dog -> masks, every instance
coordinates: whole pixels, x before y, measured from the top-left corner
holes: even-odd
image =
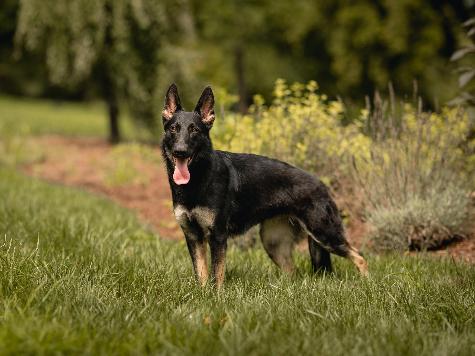
[[[273,262],[286,272],[293,273],[292,248],[297,241],[307,237],[312,267],[315,272],[332,272],[330,253],[350,259],[362,275],[368,275],[367,263],[355,248],[346,240],[340,214],[326,186],[311,174],[281,161],[253,154],[236,153],[214,150],[210,137],[210,131],[215,120],[213,91],[210,86],[204,89],[193,112],[183,110],[176,85],[172,84],[167,91],[162,116],[164,128],[162,143],[162,152],[166,167],[173,200],[174,215],[185,236],[195,275],[202,286],[208,282],[207,247],[209,243],[211,255],[212,275],[215,285],[219,288],[223,285],[228,238],[243,234],[254,225],[260,224],[260,235],[264,248]]]

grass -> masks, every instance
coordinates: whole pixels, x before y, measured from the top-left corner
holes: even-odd
[[[105,200],[79,191],[45,184],[4,169],[0,169],[0,311],[0,354],[135,354],[148,353],[208,355],[221,354],[287,354],[354,355],[365,354],[470,355],[475,353],[475,268],[465,264],[425,257],[369,256],[371,279],[361,279],[347,261],[335,257],[336,273],[331,276],[317,277],[311,274],[307,256],[296,255],[300,274],[291,278],[283,275],[274,267],[261,249],[253,249],[246,252],[231,248],[228,258],[225,289],[219,293],[210,287],[201,289],[195,285],[185,244],[162,241],[138,223],[133,215]]]
[[[42,135],[47,134],[55,134],[74,137],[83,136],[104,138],[108,137],[108,125],[106,108],[104,104],[100,102],[62,102],[42,99],[20,98],[5,96],[0,96],[0,134]],[[120,125],[125,139],[149,139],[150,137],[146,133],[134,126],[128,114],[124,112],[121,118]]]

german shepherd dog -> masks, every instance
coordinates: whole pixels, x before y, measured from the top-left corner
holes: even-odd
[[[270,258],[281,268],[288,273],[293,272],[292,248],[298,240],[307,237],[313,270],[331,272],[330,253],[349,258],[363,275],[367,275],[367,265],[364,259],[346,240],[339,212],[325,185],[309,173],[281,161],[253,154],[243,154],[214,150],[209,133],[215,119],[214,108],[214,96],[211,87],[205,88],[193,112],[186,112],[181,105],[176,85],[172,84],[167,91],[164,109],[162,113],[164,128],[162,151],[166,166],[173,199],[174,214],[184,233],[196,277],[202,286],[208,281],[207,248],[209,243],[211,254],[212,276],[217,287],[221,287],[224,280],[225,260],[228,238],[245,233],[252,226],[261,224],[260,233],[263,245]]]

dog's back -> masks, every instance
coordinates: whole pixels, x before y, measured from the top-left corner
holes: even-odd
[[[339,220],[339,215],[325,185],[313,176],[302,170],[281,161],[253,154],[242,154],[219,151],[215,151],[216,159],[224,161],[229,179],[227,193],[219,196],[224,200],[230,200],[229,210],[223,218],[227,221],[227,232],[232,235],[241,234],[254,225],[278,215],[289,215],[302,216],[308,210],[313,208],[313,201],[319,201],[319,207],[323,207],[327,214],[334,214],[333,220]],[[215,179],[220,180],[224,178],[217,173]]]

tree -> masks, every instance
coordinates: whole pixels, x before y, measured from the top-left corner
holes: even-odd
[[[239,93],[239,110],[244,113],[247,109],[248,82],[246,58],[255,46],[263,49],[268,47],[264,35],[268,29],[265,22],[267,5],[264,1],[234,0],[212,0],[202,1],[196,0],[194,7],[206,60],[210,65],[204,68],[202,75],[213,78],[215,82],[223,83],[223,79],[229,81],[224,86],[231,87]],[[229,82],[230,73],[233,73]]]
[[[19,7],[18,0],[4,0],[0,2],[0,92],[16,95],[36,95],[41,94],[49,89],[45,84],[47,81],[44,66],[38,64],[38,59],[34,55],[30,53],[19,60],[15,59],[13,54],[14,50],[14,39],[18,8]]]
[[[233,89],[248,96],[253,93],[269,94],[277,77],[304,82],[312,79],[317,80],[325,93],[360,100],[367,94],[387,86],[391,80],[400,92],[411,92],[414,79],[420,82],[423,96],[430,102],[436,97],[448,100],[456,88],[455,81],[450,81],[451,68],[447,65],[460,33],[458,23],[469,15],[469,6],[462,0],[425,1],[421,0],[380,1],[366,0],[353,1],[343,0],[325,1],[303,0],[274,1],[270,0],[194,0],[194,6],[199,32],[211,69],[201,74],[214,78],[221,86]],[[241,64],[233,68],[233,62]]]
[[[45,0],[21,0],[15,39],[17,48],[39,52],[44,55],[50,79],[53,83],[67,87],[73,87],[86,82],[97,87],[101,96],[107,104],[109,120],[109,140],[114,144],[122,138],[119,128],[119,103],[123,100],[127,103],[134,117],[150,128],[155,128],[158,110],[156,97],[160,59],[160,47],[163,41],[163,30],[166,23],[166,9],[161,2],[150,0],[69,0],[65,1]]]
[[[186,100],[203,85],[212,84],[240,94],[239,110],[245,111],[254,93],[261,93],[269,100],[276,78],[284,78],[290,82],[316,80],[326,94],[362,103],[364,96],[392,82],[399,93],[411,92],[414,79],[419,82],[422,95],[427,103],[438,97],[442,103],[456,92],[456,80],[448,63],[460,37],[459,23],[470,15],[469,3],[464,0],[391,0],[326,1],[304,0],[96,0],[21,0],[20,13],[16,36],[17,46],[43,53],[53,82],[71,87],[88,82],[101,87],[101,96],[107,101],[110,114],[111,140],[117,140],[118,101],[124,99],[143,122],[153,127],[166,85],[177,81]]]

